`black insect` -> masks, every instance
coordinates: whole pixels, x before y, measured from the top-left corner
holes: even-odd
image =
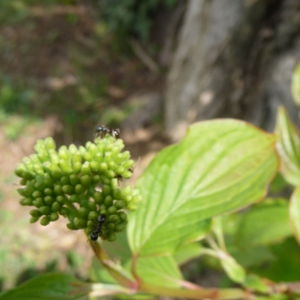
[[[120,130],[118,128],[114,129],[109,128],[103,125],[101,125],[96,127],[96,136],[102,138],[106,135],[109,134],[114,137],[117,138],[118,138],[120,134]]]
[[[95,227],[93,231],[90,234],[90,239],[94,241],[96,241],[97,240],[99,235],[101,235],[102,231],[102,227],[105,221],[105,216],[103,215],[99,215],[97,218],[97,222]]]

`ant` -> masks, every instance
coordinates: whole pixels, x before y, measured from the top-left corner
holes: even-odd
[[[102,231],[102,226],[105,221],[105,216],[103,215],[99,215],[97,218],[97,223],[94,229],[90,234],[90,239],[94,241],[96,241],[97,240],[99,235],[101,235]]]
[[[106,135],[109,134],[114,137],[117,138],[118,138],[120,134],[120,130],[118,128],[116,129],[111,129],[103,125],[101,125],[96,127],[96,136],[102,138]]]

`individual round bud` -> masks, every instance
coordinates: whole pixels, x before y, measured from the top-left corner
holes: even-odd
[[[32,195],[33,198],[38,198],[42,196],[41,192],[37,190],[33,192]]]
[[[103,202],[106,207],[110,207],[112,205],[113,201],[113,200],[112,196],[108,195],[109,196],[106,196]]]
[[[24,198],[22,199],[21,199],[20,203],[23,205],[32,205],[32,201],[31,198]]]
[[[60,210],[61,206],[59,202],[54,202],[53,204],[52,202],[51,209],[53,212],[58,212]]]
[[[49,196],[44,197],[44,203],[47,205],[51,205],[54,201],[55,199],[51,196],[47,195]]]
[[[109,178],[114,178],[116,175],[116,173],[111,169],[107,171],[106,174]]]
[[[86,217],[87,216],[89,212],[87,208],[85,207],[80,207],[78,211],[79,215],[82,217]]]
[[[59,195],[56,197],[56,201],[59,203],[60,203],[64,204],[62,203],[66,202],[66,197],[62,196],[63,195]]]
[[[69,176],[69,180],[70,184],[75,185],[79,182],[79,178],[78,178],[77,174],[72,174]]]
[[[99,170],[99,163],[96,161],[91,161],[90,166],[91,170],[94,172],[98,172]]]
[[[28,180],[24,178],[23,177],[20,181],[20,185],[23,186],[25,186],[27,184]]]
[[[88,215],[88,220],[96,220],[98,216],[98,213],[95,211],[90,211]]]
[[[83,192],[84,190],[84,188],[82,184],[76,184],[74,189],[75,191],[75,193],[79,194]]]
[[[67,152],[69,152],[67,147],[64,145],[60,147],[58,151],[58,153],[59,157],[64,158],[68,158],[69,153]]]
[[[80,180],[82,185],[86,187],[90,185],[92,182],[91,177],[88,175],[84,175],[82,176],[81,176]]]
[[[26,175],[26,170],[24,169],[23,164],[19,164],[16,169],[15,171],[15,175],[17,175],[19,177],[24,178],[25,173]]]
[[[78,229],[74,224],[70,222],[71,223],[69,223],[66,225],[68,229],[69,228],[70,230],[74,230]]]
[[[117,209],[115,206],[110,206],[107,210],[108,213],[111,214],[112,214],[116,213]]]
[[[61,176],[60,182],[62,185],[66,185],[70,183],[69,178],[68,176]]]
[[[38,218],[42,215],[40,211],[35,209],[36,210],[31,210],[30,213],[31,216],[37,218]]]
[[[62,194],[62,185],[60,184],[55,184],[54,186],[54,190],[55,194],[60,195],[58,194]]]
[[[76,217],[75,217],[73,221],[74,225],[79,229],[80,228],[84,228],[86,224],[86,223],[83,219]]]
[[[44,194],[47,195],[52,195],[53,193],[52,189],[50,188],[45,188],[44,190]]]
[[[69,153],[74,154],[76,154],[78,151],[77,147],[75,146],[77,145],[71,144],[70,143],[69,147],[68,151],[69,149]]]
[[[95,192],[92,196],[95,200],[96,203],[101,204],[103,201],[102,193],[100,192]]]
[[[46,214],[45,215],[50,213],[51,211],[49,207],[47,206],[43,206],[39,208],[39,210],[42,214]]]
[[[80,172],[82,165],[82,163],[79,159],[78,161],[74,161],[72,165],[74,173],[76,173],[76,174]]]
[[[54,212],[50,214],[50,217],[49,217],[51,221],[56,221],[59,217],[58,213]]]
[[[115,208],[120,209],[126,208],[125,207],[125,202],[121,200],[116,200],[114,203]]]
[[[32,205],[33,205],[38,208],[43,206],[44,204],[43,198],[41,197],[39,197],[37,198],[32,201]]]
[[[107,171],[108,170],[108,166],[107,163],[103,162],[101,164],[100,162],[99,169],[102,171]]]
[[[79,197],[77,196],[79,195],[74,194],[72,196],[71,194],[68,198],[68,202],[74,204],[75,203],[79,203],[80,201]]]
[[[61,169],[60,169],[58,165],[54,164],[53,163],[50,167],[50,170],[49,171],[52,177],[56,179],[60,179],[62,175]]]
[[[115,214],[113,214],[108,217],[108,221],[111,223],[118,223],[120,220],[119,216]]]
[[[97,148],[95,144],[91,142],[87,142],[86,145],[86,149],[87,147],[88,151],[92,152],[96,152],[97,150]]]
[[[39,219],[39,217],[34,217],[36,216],[30,218],[30,223],[34,223],[38,221]]]
[[[25,188],[18,188],[17,190],[20,195],[25,197],[28,196],[29,196],[28,190]]]
[[[63,193],[66,194],[70,195],[72,194],[74,190],[72,185],[63,185],[62,188]]]
[[[60,212],[61,215],[65,217],[68,217],[70,213],[70,210],[66,207],[61,207]]]
[[[72,172],[72,166],[70,165],[68,160],[66,159],[61,159],[59,163],[61,169],[64,174],[68,174]],[[69,179],[68,180],[69,182]]]
[[[49,216],[45,216],[40,220],[40,224],[44,226],[48,225],[50,223],[50,219]]]

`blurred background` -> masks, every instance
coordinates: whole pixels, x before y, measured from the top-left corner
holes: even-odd
[[[37,224],[29,225],[28,209],[19,206],[16,190],[18,183],[13,171],[24,156],[30,154],[37,139],[52,135],[58,144],[83,143],[93,138],[95,126],[100,124],[120,128],[127,147],[137,160],[135,179],[157,150],[183,136],[189,124],[199,120],[223,117],[240,118],[251,122],[267,130],[272,130],[278,105],[284,105],[295,122],[299,125],[299,108],[293,101],[290,89],[291,78],[295,67],[300,58],[300,2],[296,0],[143,0],[83,0],[0,0],[0,178],[0,289],[7,289],[38,273],[48,270],[68,270],[88,279],[91,252],[82,233],[68,232],[63,221],[44,228]]]

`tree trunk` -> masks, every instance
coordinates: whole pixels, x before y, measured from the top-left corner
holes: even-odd
[[[290,90],[290,81],[294,67],[300,58],[300,38],[296,36],[300,31],[300,0],[266,0],[262,1],[254,0],[237,1],[233,0],[190,0],[188,4],[179,38],[177,49],[168,76],[166,91],[165,119],[167,132],[175,140],[182,137],[190,123],[200,120],[219,117],[230,117],[244,119],[269,130],[273,127],[278,105],[285,105],[295,121],[298,117],[298,109],[292,100]]]

